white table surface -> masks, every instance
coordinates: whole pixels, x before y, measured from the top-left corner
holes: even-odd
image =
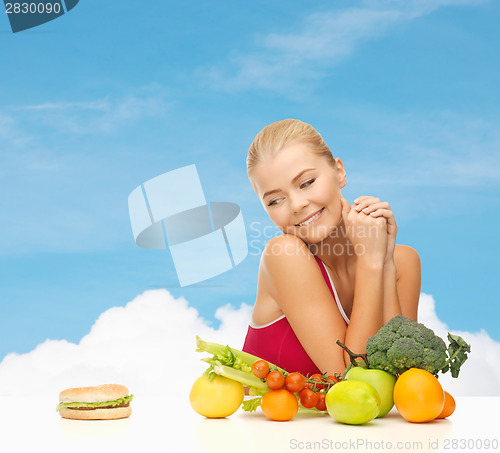
[[[492,448],[477,448],[485,439],[500,441],[499,424],[500,397],[456,397],[457,409],[449,419],[417,424],[406,422],[394,409],[385,417],[361,426],[351,426],[338,423],[327,415],[299,414],[290,422],[276,422],[268,420],[259,409],[253,413],[246,413],[240,410],[226,419],[206,419],[192,411],[188,401],[188,394],[172,391],[163,404],[156,398],[136,396],[132,403],[133,413],[129,419],[106,421],[79,421],[62,419],[56,411],[57,395],[53,398],[42,397],[28,398],[0,397],[0,427],[1,451],[17,453],[45,451],[94,452],[207,452],[211,453],[240,452],[261,453],[320,451],[327,452],[354,451],[358,452],[415,451],[421,452],[498,451]],[[464,448],[464,441],[469,441],[469,446]],[[470,448],[474,441],[476,448]]]

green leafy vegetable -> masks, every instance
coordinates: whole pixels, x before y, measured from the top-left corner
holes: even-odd
[[[262,397],[256,397],[258,398],[254,398],[246,400],[242,403],[242,409],[247,412],[253,412],[261,405]]]
[[[461,365],[467,360],[467,353],[470,353],[471,349],[469,344],[467,344],[463,338],[457,335],[453,335],[448,332],[448,339],[450,343],[447,350],[449,357],[445,365],[441,371],[445,374],[449,369],[453,378],[458,377]]]
[[[67,408],[72,407],[70,408],[91,407],[96,408],[110,406],[117,406],[123,403],[128,403],[133,400],[134,395],[132,394],[125,397],[117,399],[117,400],[102,402],[91,403],[79,402],[59,403],[56,408],[56,411],[58,411],[62,408]]]

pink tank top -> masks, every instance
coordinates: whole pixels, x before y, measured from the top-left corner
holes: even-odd
[[[261,326],[249,325],[243,348],[243,351],[255,355],[276,365],[290,372],[297,371],[306,376],[321,372],[307,354],[284,315],[282,316],[268,324]],[[324,278],[343,318],[347,326],[349,321],[340,303],[336,290],[323,262],[319,258],[315,257]]]

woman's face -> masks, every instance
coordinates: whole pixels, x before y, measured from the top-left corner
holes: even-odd
[[[312,244],[324,240],[341,221],[341,188],[345,186],[346,177],[342,162],[337,158],[334,166],[323,157],[311,150],[311,145],[306,143],[294,142],[285,147],[273,157],[259,163],[255,168],[253,174],[253,181],[257,194],[273,223],[285,233],[296,235],[307,243]]]

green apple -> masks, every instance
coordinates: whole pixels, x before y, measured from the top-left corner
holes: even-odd
[[[381,400],[380,411],[376,418],[384,417],[394,406],[393,393],[394,388],[397,378],[393,375],[383,370],[369,369],[361,366],[357,366],[351,368],[346,375],[346,380],[357,381],[363,381],[373,386],[379,395]]]
[[[379,412],[380,406],[380,398],[373,386],[365,382],[355,380],[349,381],[345,380],[337,383],[330,388],[325,397],[325,402],[328,412],[336,421],[347,424],[359,425],[368,422],[376,417]]]

